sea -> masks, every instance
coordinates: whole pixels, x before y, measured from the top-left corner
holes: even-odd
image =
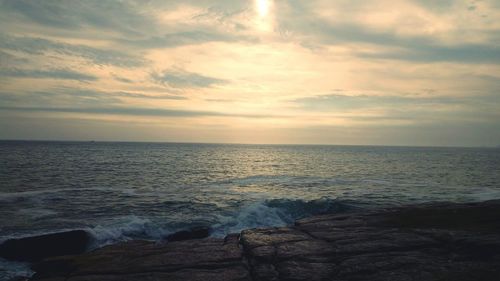
[[[500,148],[488,148],[291,145],[196,144],[188,143],[69,142],[43,141],[0,141],[0,242],[9,239],[76,229],[86,229],[94,238],[89,250],[111,244],[132,239],[160,240],[169,234],[196,226],[209,226],[212,230],[211,236],[220,237],[249,228],[287,225],[300,218],[318,214],[348,212],[356,210],[438,201],[459,202],[473,202],[500,198]],[[0,281],[14,276],[31,274],[27,265],[0,260]]]

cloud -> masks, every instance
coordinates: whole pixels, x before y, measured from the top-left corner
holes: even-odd
[[[452,104],[464,102],[455,97],[422,97],[414,96],[392,95],[363,95],[365,94],[349,95],[341,94],[335,93],[337,94],[320,95],[295,99],[291,101],[306,109],[326,110],[330,110],[334,108],[340,108],[351,109],[371,107],[390,106],[395,106],[408,104],[415,105],[448,104]]]
[[[113,74],[113,78],[118,81],[124,83],[130,84],[134,83],[134,81],[130,79],[124,77],[118,76]]]
[[[118,42],[143,49],[146,48],[167,48],[190,45],[200,44],[210,42],[228,42],[247,41],[254,42],[258,39],[248,36],[242,36],[235,34],[213,30],[204,31],[198,30],[193,30],[189,31],[185,31],[166,34],[162,36],[152,36],[146,39],[122,39]]]
[[[169,70],[165,70],[160,73],[152,73],[151,77],[155,82],[160,84],[167,85],[174,88],[206,88],[218,85],[227,83],[229,81],[199,74],[185,71],[180,69],[173,69]]]
[[[469,44],[453,46],[440,46],[423,44],[419,44],[415,42],[415,44],[406,44],[401,46],[406,48],[403,50],[399,50],[384,51],[372,53],[357,53],[360,57],[380,59],[388,59],[423,62],[450,62],[473,63],[500,63],[500,48],[495,46],[483,45],[477,45]]]
[[[4,105],[8,105],[12,107],[21,106],[31,106],[52,108],[55,107],[86,107],[123,106],[127,104],[122,98],[127,98],[147,100],[185,100],[185,97],[172,95],[150,95],[137,92],[131,92],[119,91],[111,92],[65,87],[58,87],[47,90],[41,91],[18,92],[14,93],[10,92],[0,92],[0,103]]]
[[[112,93],[107,93],[109,94],[118,97],[136,98],[140,99],[144,99],[165,100],[186,100],[187,98],[182,96],[170,95],[164,95],[166,94],[158,95],[147,95],[142,93],[130,92],[110,92]]]
[[[408,121],[413,124],[421,123],[436,124],[443,122],[462,122],[478,121],[483,122],[500,118],[500,114],[494,112],[500,110],[500,104],[497,97],[490,94],[486,94],[481,96],[467,97],[434,96],[384,95],[379,96],[371,95],[346,95],[338,94],[321,95],[297,99],[290,101],[300,108],[308,112],[321,113],[329,113],[341,118],[364,123],[370,123],[374,124],[383,121],[381,124],[392,124],[392,121]]]
[[[122,107],[84,107],[80,108],[74,107],[20,107],[0,106],[0,111],[36,112],[72,113],[98,114],[117,115],[147,116],[170,117],[186,118],[193,117],[227,117],[250,118],[278,118],[282,116],[276,115],[246,114],[236,114],[210,111],[188,110],[181,110],[161,108]]]
[[[305,142],[316,142],[323,134],[328,142],[334,142],[340,131],[306,130],[320,125],[359,130],[358,138],[369,142],[377,139],[377,127],[392,127],[385,139],[398,136],[397,129],[459,122],[481,124],[499,123],[500,101],[497,94],[499,89],[500,49],[499,1],[368,0],[364,1],[297,0],[273,1],[267,17],[258,17],[253,1],[216,0],[109,0],[43,0],[0,0],[0,81],[1,115],[29,118],[55,118],[54,127],[71,113],[74,119],[113,120],[127,127],[136,120],[150,122],[151,130],[159,133],[161,125],[171,123],[179,132],[191,127],[190,140],[198,138],[196,129],[207,126],[219,127],[221,131],[211,133],[214,141],[224,141],[239,134],[244,131],[258,142],[288,142],[289,137],[302,130]],[[269,137],[277,128],[286,128],[280,140]],[[270,121],[268,112],[284,114]],[[224,117],[240,117],[249,119],[230,120]],[[130,134],[143,136],[130,129]],[[421,89],[436,89],[432,93]],[[196,116],[196,120],[181,119]],[[98,138],[99,132],[89,132]],[[37,78],[31,80],[13,78]]]
[[[147,61],[143,58],[138,56],[125,53],[117,50],[109,49],[101,49],[79,44],[69,44],[35,37],[17,36],[11,36],[4,34],[0,34],[0,49],[4,49],[21,52],[34,55],[47,55],[51,53],[62,55],[69,55],[83,58],[91,61],[97,65],[112,65],[124,67],[136,67],[145,65]]]
[[[147,94],[140,92],[114,91],[103,91],[88,89],[79,88],[63,87],[53,88],[51,91],[40,92],[42,91],[32,92],[32,94],[39,94],[41,93],[48,94],[71,97],[91,97],[98,98],[100,97],[107,98],[111,97],[116,98],[124,97],[125,98],[151,99],[156,100],[185,100],[186,97],[181,96],[161,94],[153,95]]]
[[[15,56],[3,51],[0,51],[0,67],[5,66],[11,65],[24,63],[28,62],[28,60],[17,56]],[[1,41],[1,37],[0,39]]]
[[[6,106],[14,107],[19,106],[23,106],[28,107],[32,106],[41,107],[67,107],[65,106],[82,107],[109,106],[113,105],[115,106],[122,103],[120,99],[112,95],[104,95],[101,93],[90,91],[81,91],[77,90],[71,91],[66,91],[63,89],[53,89],[45,91],[14,92],[0,92],[0,103]]]
[[[10,68],[8,69],[0,69],[0,75],[5,77],[24,78],[32,78],[41,79],[48,78],[66,80],[74,80],[82,82],[85,81],[95,81],[99,79],[99,77],[88,74],[77,72],[67,69],[50,69],[46,70],[26,69]]]
[[[155,26],[155,23],[149,15],[141,13],[141,8],[144,4],[141,0],[140,2],[128,1],[101,1],[97,0],[79,1],[70,1],[52,0],[42,1],[20,0],[1,0],[0,7],[5,11],[12,15],[21,15],[25,19],[37,24],[53,28],[79,30],[91,27],[107,30],[118,31],[124,34],[142,34],[141,29],[150,29]]]
[[[168,47],[192,44],[203,42],[230,41],[244,39],[240,36],[236,36],[231,32],[225,32],[217,25],[207,26],[204,17],[209,15],[211,20],[220,23],[229,23],[231,17],[243,12],[248,7],[248,3],[238,3],[234,1],[146,1],[148,2],[131,0],[115,1],[101,1],[97,0],[79,1],[69,1],[53,0],[41,1],[19,0],[0,0],[0,8],[7,12],[9,22],[18,22],[21,16],[23,21],[30,21],[38,25],[61,32],[68,30],[76,31],[78,36],[91,37],[98,37],[104,31],[110,31],[113,36],[106,39],[119,43],[140,48],[151,48]],[[191,20],[191,24],[179,24],[178,20],[170,22],[161,21],[161,13],[174,12],[178,9],[187,6],[191,7],[200,13],[189,15],[179,20],[187,21]],[[160,35],[162,30],[172,30],[169,34]],[[231,22],[235,27],[240,26],[239,22]]]
[[[355,43],[361,43],[372,44],[390,48],[390,52],[385,50],[369,53],[357,52],[359,56],[367,58],[392,59],[411,61],[437,62],[444,61],[464,62],[469,63],[500,63],[500,48],[494,45],[476,44],[454,44],[450,46],[441,44],[434,39],[429,37],[419,36],[402,36],[389,31],[382,31],[372,30],[363,26],[353,24],[349,24],[333,26],[328,23],[324,22],[320,24],[313,25],[311,32],[320,38],[316,38],[326,44]],[[394,47],[400,48],[394,51]]]
[[[430,0],[414,0],[417,4],[421,5],[427,9],[442,12],[446,12],[450,11],[450,10],[457,1],[455,0],[442,0],[438,1]]]
[[[312,2],[306,4],[294,1],[287,6],[287,12],[282,14],[278,18],[278,29],[283,33],[293,33],[294,37],[301,41],[302,45],[312,49],[323,46],[352,46],[356,44],[358,48],[352,48],[352,54],[364,58],[389,59],[406,61],[433,62],[482,63],[500,63],[500,47],[498,47],[498,30],[492,31],[486,27],[481,28],[477,27],[464,27],[463,25],[447,32],[444,38],[442,32],[432,31],[436,27],[432,26],[424,28],[415,23],[410,24],[411,28],[422,32],[413,34],[401,32],[396,28],[398,24],[377,26],[372,22],[363,22],[360,18],[360,13],[364,11],[363,6],[356,3],[345,5],[340,5],[337,9],[345,9],[355,13],[350,17],[341,17],[333,21],[317,14],[316,7]],[[437,19],[454,5],[454,1],[446,1],[436,4],[425,1],[416,2],[426,8],[432,7],[440,13],[433,14]],[[466,40],[470,37],[482,38],[481,43],[471,43]],[[375,52],[370,45],[376,46],[379,48]],[[371,52],[361,51],[366,46]],[[402,18],[402,13],[399,22],[405,22]],[[436,19],[428,20],[435,24]],[[377,12],[382,13],[383,10]]]

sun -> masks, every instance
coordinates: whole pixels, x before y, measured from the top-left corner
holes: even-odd
[[[270,5],[269,0],[256,0],[256,3],[257,11],[260,17],[266,17],[269,12],[269,7]]]

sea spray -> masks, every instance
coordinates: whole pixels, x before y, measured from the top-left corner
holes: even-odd
[[[98,225],[94,227],[85,229],[93,236],[94,240],[90,246],[89,244],[90,249],[98,248],[106,245],[113,244],[118,242],[136,239],[159,240],[172,232],[161,226],[153,223],[148,219],[139,217],[134,215],[131,215],[115,219],[107,225]]]
[[[265,200],[252,203],[245,206],[233,213],[225,215],[221,215],[217,224],[213,226],[214,230],[214,235],[219,237],[224,236],[230,233],[234,233],[239,232],[244,229],[262,227],[278,227],[292,224],[295,220],[309,216],[322,214],[343,212],[354,209],[354,206],[332,199],[324,198],[310,201],[287,199],[279,199]]]

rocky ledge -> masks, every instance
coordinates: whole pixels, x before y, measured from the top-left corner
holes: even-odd
[[[81,255],[55,257],[33,264],[33,269],[37,272],[31,280],[55,281],[110,280],[273,280],[423,280],[427,281],[436,280],[500,280],[500,201],[489,201],[484,203],[462,204],[442,204],[422,205],[345,214],[318,216],[297,221],[294,226],[278,228],[252,229],[222,239],[210,238],[161,243],[134,241],[109,246]]]

